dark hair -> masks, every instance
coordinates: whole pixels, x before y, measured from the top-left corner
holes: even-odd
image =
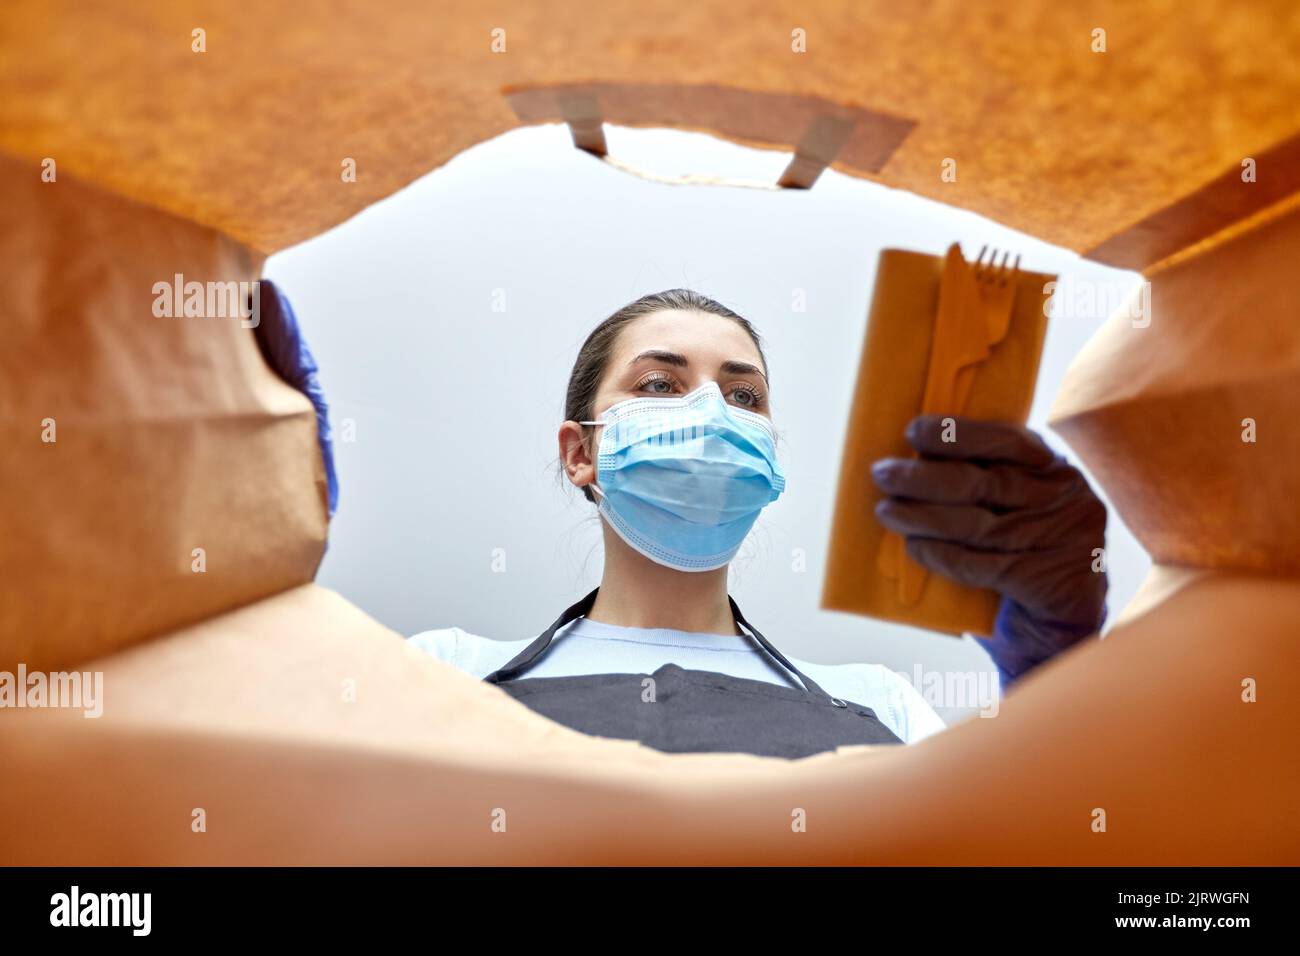
[[[566,391],[565,419],[574,421],[593,420],[595,398],[608,366],[615,342],[623,327],[640,317],[662,311],[675,310],[695,311],[720,316],[736,322],[750,337],[759,353],[765,374],[767,365],[760,337],[749,321],[716,301],[693,290],[679,288],[646,295],[623,307],[601,322],[587,337],[577,355]],[[589,487],[584,486],[581,490],[588,501],[595,502],[595,496]]]

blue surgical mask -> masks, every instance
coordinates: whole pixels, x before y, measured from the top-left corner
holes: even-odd
[[[786,479],[776,460],[774,430],[766,417],[727,403],[716,383],[710,382],[681,397],[640,397],[613,404],[599,420],[579,424],[604,426],[600,435],[594,491],[600,495],[599,513],[628,545],[658,563],[683,571],[706,571],[726,565],[734,556],[762,510],[782,493]]]

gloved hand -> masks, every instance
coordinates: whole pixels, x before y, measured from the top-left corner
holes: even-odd
[[[1100,631],[1106,615],[1105,596],[1108,584],[1104,570],[1094,571],[1094,549],[1103,548],[1107,512],[1080,472],[1051,450],[1036,433],[1017,425],[952,416],[924,415],[911,420],[904,435],[922,457],[918,459],[883,458],[872,466],[873,479],[886,496],[875,509],[881,524],[905,537],[907,553],[919,564],[961,583],[996,590],[1003,595],[992,636],[985,644],[1006,685],[1065,648]],[[953,442],[941,440],[946,416],[954,419]]]
[[[255,338],[264,357],[272,369],[289,384],[301,391],[312,403],[316,412],[318,436],[327,478],[329,515],[333,517],[337,506],[338,488],[332,446],[332,435],[328,415],[328,407],[318,379],[318,367],[302,336],[295,314],[288,300],[271,280],[261,279],[258,286],[260,291],[259,320],[255,328]]]

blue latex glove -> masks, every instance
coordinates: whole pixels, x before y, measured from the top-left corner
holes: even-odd
[[[318,377],[318,367],[302,335],[297,319],[287,298],[271,280],[263,279],[259,281],[260,299],[260,316],[254,333],[260,349],[271,368],[285,381],[302,392],[312,403],[316,412],[318,436],[327,478],[329,515],[333,516],[337,508],[338,488],[332,445],[332,433],[328,416],[328,407]]]
[[[1106,509],[1079,471],[1049,448],[1038,435],[1020,425],[927,414],[912,420],[904,434],[920,456],[919,460],[883,458],[872,466],[873,480],[888,495],[875,509],[881,524],[905,537],[907,553],[918,563],[960,583],[996,590],[1003,595],[992,637],[985,643],[1005,686],[1065,648],[1100,631],[1106,617],[1107,574],[1093,569],[1099,562],[1094,550],[1105,546]],[[953,442],[942,441],[945,417],[954,419]]]

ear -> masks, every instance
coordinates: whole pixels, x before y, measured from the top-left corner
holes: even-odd
[[[597,478],[595,462],[584,441],[584,435],[590,430],[574,421],[566,421],[561,425],[558,435],[560,458],[569,481],[576,487],[585,487]],[[594,445],[594,434],[591,440]]]

